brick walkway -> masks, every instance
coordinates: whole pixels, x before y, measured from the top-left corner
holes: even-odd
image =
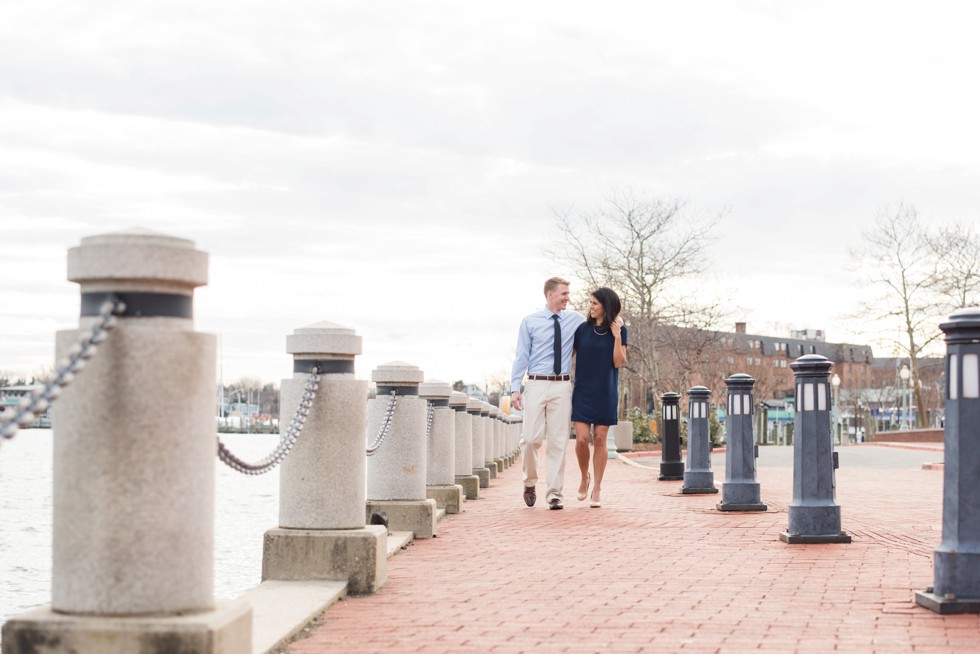
[[[792,468],[760,466],[759,477],[769,512],[744,514],[715,511],[719,495],[680,495],[680,482],[658,482],[658,469],[615,460],[609,462],[601,510],[574,499],[579,474],[570,446],[566,470],[566,509],[552,512],[540,503],[531,510],[521,500],[520,466],[510,467],[460,513],[440,521],[438,538],[416,542],[389,561],[388,584],[377,594],[348,599],[331,607],[310,637],[289,646],[292,654],[328,652],[750,652],[980,652],[980,616],[940,616],[914,605],[913,593],[932,585],[932,551],[940,541],[942,473],[923,469],[863,467],[837,470],[838,498],[842,506],[843,529],[854,537],[850,545],[786,545],[777,538],[787,525],[786,507],[791,499]],[[714,464],[716,486],[724,482],[724,466]]]

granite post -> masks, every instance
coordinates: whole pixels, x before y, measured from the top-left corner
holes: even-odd
[[[680,425],[679,406],[681,397],[678,393],[669,392],[662,394],[662,456],[659,480],[684,480],[684,463],[681,458],[680,437]]]
[[[760,487],[756,477],[756,460],[758,456],[758,445],[754,443],[753,422],[753,389],[755,381],[751,376],[744,374],[736,374],[729,377],[726,381],[728,392],[728,407],[726,419],[726,478],[722,485],[722,500],[716,505],[719,511],[767,511],[767,505],[761,502]]]
[[[393,531],[411,531],[419,539],[436,536],[437,509],[435,500],[426,498],[426,434],[427,402],[419,396],[419,387],[423,379],[423,372],[416,366],[402,362],[393,362],[380,366],[372,372],[372,379],[377,385],[377,396],[368,402],[367,434],[369,441],[374,441],[383,435],[383,440],[375,453],[368,457],[366,517],[377,511],[387,515],[389,529]],[[395,397],[395,405],[385,432],[385,413],[392,400],[392,392]]]
[[[717,493],[718,489],[714,485],[714,481],[710,457],[709,400],[711,391],[703,386],[695,386],[688,390],[689,413],[687,455],[687,469],[684,474],[681,494],[706,494]]]
[[[420,385],[419,396],[429,403],[429,416],[426,443],[427,458],[426,465],[426,497],[436,500],[437,507],[445,510],[449,514],[459,513],[462,509],[463,488],[455,483],[455,411],[448,405],[452,390],[450,384],[436,380],[429,380]]]
[[[473,398],[469,398],[467,404],[467,414],[471,417],[472,445],[472,473],[480,479],[480,488],[488,488],[491,476],[491,472],[485,463],[485,427],[481,415],[483,408],[483,401]]]
[[[793,498],[788,508],[789,523],[787,531],[779,533],[780,540],[792,544],[851,543],[851,537],[841,530],[840,505],[835,501],[834,472],[836,465],[836,454],[833,450],[833,440],[830,411],[830,371],[833,364],[823,356],[811,354],[799,358],[790,365],[795,377],[795,397]]]
[[[387,529],[380,525],[365,525],[365,450],[364,443],[367,382],[354,378],[354,359],[361,351],[361,338],[351,329],[329,322],[320,322],[296,330],[286,338],[286,351],[293,355],[293,377],[281,382],[281,415],[287,419],[295,414],[313,367],[317,367],[320,380],[304,426],[291,453],[282,463],[280,477],[279,526],[264,533],[262,579],[347,581],[349,593],[357,594],[375,592],[385,584],[387,569]]]
[[[216,338],[193,330],[193,290],[207,283],[208,256],[190,241],[144,230],[88,236],[68,252],[67,278],[81,286],[81,312],[78,328],[57,333],[56,353],[60,360],[99,320],[99,308],[113,295],[125,303],[114,329],[75,381],[66,387],[56,405],[57,419],[53,433],[53,556],[51,605],[17,616],[3,625],[3,654],[37,653],[39,644],[57,644],[58,651],[107,653],[139,651],[158,652],[164,642],[175,651],[238,653],[251,649],[251,608],[245,600],[215,603],[213,595],[213,546],[216,442],[214,416]]]
[[[492,420],[490,415],[493,408],[487,401],[481,401],[480,420],[484,437],[484,465],[490,472],[490,478],[495,479],[500,471],[497,466],[494,460],[493,449],[493,429]]]
[[[916,603],[940,614],[980,613],[980,361],[980,308],[967,308],[955,312],[940,327],[947,343],[944,441],[945,451],[942,540],[934,552],[934,586],[915,595]]]
[[[633,423],[629,420],[617,422],[618,423],[610,428],[610,439],[613,443],[614,448],[616,452],[628,452],[633,450]]]
[[[501,428],[502,424],[500,418],[502,413],[498,407],[490,404],[489,425],[490,425],[488,433],[492,433],[492,446],[491,451],[492,461],[497,470],[498,474],[502,473],[506,466],[503,458],[502,445],[502,435]]]
[[[449,404],[454,411],[455,427],[455,445],[454,460],[455,483],[462,487],[466,499],[479,499],[480,478],[473,474],[473,433],[472,418],[467,412],[468,396],[461,392],[453,391],[450,397]]]
[[[511,416],[512,421],[511,428],[512,428],[511,437],[511,451],[513,459],[515,463],[521,457],[521,452],[520,445],[523,433],[523,415],[513,416]]]

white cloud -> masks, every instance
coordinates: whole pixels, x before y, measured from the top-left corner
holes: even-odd
[[[717,277],[704,282],[728,292],[751,320],[847,331],[839,317],[849,298],[845,253],[883,204],[905,199],[934,220],[976,220],[980,93],[973,84],[980,60],[971,31],[980,10],[965,2],[792,3],[768,1],[679,4],[566,2],[467,4],[452,2],[128,2],[13,1],[0,6],[0,330],[0,368],[31,369],[50,360],[54,330],[77,320],[77,288],[65,281],[65,251],[89,234],[141,226],[192,239],[211,255],[211,284],[198,292],[197,328],[221,334],[225,379],[245,375],[276,379],[290,374],[284,335],[320,319],[351,325],[365,338],[359,373],[391,359],[407,360],[444,379],[476,380],[509,365],[517,323],[541,303],[540,283],[551,274],[572,274],[542,254],[554,234],[550,207],[595,205],[609,187],[629,185],[660,195],[687,197],[707,214],[729,208],[712,248]]]

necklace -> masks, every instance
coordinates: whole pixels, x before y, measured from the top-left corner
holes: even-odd
[[[607,327],[606,331],[602,332],[597,331],[593,325],[593,330],[595,334],[600,336],[605,335],[609,333],[609,329]]]

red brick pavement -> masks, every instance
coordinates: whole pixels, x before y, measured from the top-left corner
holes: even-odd
[[[721,495],[680,495],[680,482],[658,482],[658,470],[610,460],[600,510],[573,499],[579,473],[569,446],[566,490],[570,498],[564,511],[550,511],[543,504],[527,509],[521,499],[520,466],[510,467],[460,513],[440,521],[438,538],[416,542],[389,561],[387,586],[374,595],[351,598],[332,606],[310,638],[292,643],[290,653],[413,651],[440,652],[980,652],[980,616],[940,616],[914,605],[913,593],[932,584],[932,550],[940,540],[942,474],[927,470],[843,469],[836,471],[843,527],[855,540],[849,545],[786,545],[777,536],[786,528],[792,481],[792,468],[759,468],[766,513],[721,513],[714,508]],[[714,467],[717,486],[724,481],[724,467]]]

